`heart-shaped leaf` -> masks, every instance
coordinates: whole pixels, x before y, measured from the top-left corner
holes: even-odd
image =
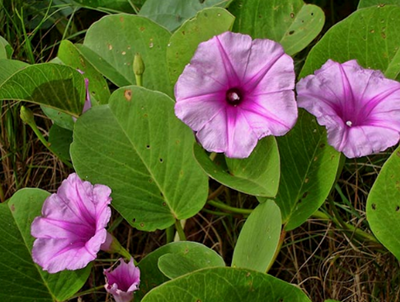
[[[0,204],[0,222],[2,226],[0,229],[0,260],[0,281],[3,285],[0,294],[0,300],[10,302],[41,301],[45,302],[62,301],[66,300],[74,294],[82,287],[89,275],[90,271],[90,265],[84,269],[75,271],[65,271],[54,274],[49,274],[41,270],[41,268],[33,263],[31,255],[31,251],[34,239],[30,234],[30,226],[34,218],[40,215],[43,202],[49,196],[48,192],[38,189],[22,189],[13,195],[13,197],[6,203]]]
[[[71,156],[77,173],[84,179],[88,179],[93,183],[99,183],[107,185],[112,189],[113,205],[132,226],[149,231],[166,228],[174,223],[176,219],[184,219],[194,216],[205,204],[208,191],[207,178],[193,158],[192,151],[194,141],[193,132],[175,117],[174,110],[174,102],[167,95],[135,86],[120,88],[112,94],[109,105],[97,106],[88,111],[77,120],[74,131],[74,141],[71,147]]]
[[[258,205],[248,217],[241,231],[234,250],[232,262],[232,267],[246,268],[262,272],[266,272],[271,263],[279,242],[282,224],[280,210],[273,200],[268,200]]]
[[[367,202],[367,218],[372,231],[379,241],[400,260],[400,176],[400,146],[393,153],[383,166],[369,194]]]
[[[267,196],[272,197],[276,195],[278,189],[280,173],[280,166],[279,153],[275,138],[271,136],[260,140],[250,156],[245,159],[236,159],[226,158],[222,155],[218,156],[212,161],[202,147],[196,143],[194,146],[194,154],[196,159],[203,169],[210,177],[227,186],[241,192],[256,196]]]
[[[167,1],[151,0],[147,0],[139,12],[140,15],[145,16],[168,29],[168,30],[173,31],[179,27],[182,23],[196,15],[196,13],[208,7],[218,6],[220,7],[224,7],[232,0],[171,0]]]
[[[246,302],[250,301],[255,302],[280,302],[284,301],[297,302],[310,302],[306,295],[298,288],[290,284],[269,275],[251,270],[225,267],[226,268],[212,268],[196,271],[165,283],[153,289],[143,298],[142,302],[160,302],[164,301],[185,302],[202,301],[213,302],[230,301],[241,302]]]
[[[201,11],[192,19],[187,21],[172,35],[167,48],[167,59],[171,83],[174,85],[183,71],[185,66],[189,63],[199,44],[210,39],[214,36],[227,31],[231,29],[234,21],[234,16],[224,9],[220,8],[209,8]]]
[[[135,76],[133,70],[133,61],[136,53],[140,53],[145,65],[145,71],[143,75],[143,86],[150,89],[164,92],[172,96],[173,93],[169,78],[166,60],[166,53],[167,47],[171,34],[165,29],[147,18],[135,15],[122,14],[105,16],[95,23],[88,29],[84,42],[84,46],[92,51],[86,51],[78,47],[87,60],[107,78],[119,87],[134,84],[136,83]]]
[[[340,153],[333,149],[327,142],[326,130],[318,125],[314,116],[301,109],[300,108],[298,120],[295,126],[289,133],[284,136],[277,138],[281,160],[281,179],[277,196],[275,201],[281,210],[283,222],[286,230],[291,230],[299,226],[306,221],[308,217],[318,209],[325,200],[329,193],[335,181],[336,173],[339,165]]]
[[[83,76],[73,68],[57,64],[47,63],[28,66],[17,72],[5,81],[0,87],[0,100],[18,100],[25,101],[47,106],[77,117],[81,114],[85,98],[85,85]]]
[[[306,4],[301,0],[270,0],[266,1],[250,0],[236,0],[228,7],[235,17],[236,15],[236,21],[234,25],[234,31],[250,35],[254,38],[267,38],[281,43],[285,50],[289,55],[295,54],[303,49],[319,34],[323,27],[325,19],[323,11],[317,6],[310,4]]]
[[[333,26],[315,46],[310,52],[307,58],[300,75],[300,78],[312,73],[319,68],[329,59],[339,62],[344,62],[352,59],[356,59],[360,65],[366,68],[378,69],[384,72],[387,77],[400,80],[400,33],[397,28],[400,28],[400,6],[374,6],[357,11],[347,18]]]

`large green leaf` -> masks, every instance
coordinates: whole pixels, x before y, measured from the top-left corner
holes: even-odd
[[[89,81],[89,90],[91,97],[92,105],[93,103],[93,99],[97,101],[95,103],[104,104],[108,103],[110,93],[107,82],[101,74],[87,61],[83,55],[79,50],[74,44],[67,40],[63,40],[60,45],[57,56],[64,64],[84,72],[84,78],[87,78]]]
[[[216,6],[224,7],[232,0],[171,0],[167,1],[151,0],[147,0],[140,11],[140,15],[148,17],[169,30],[172,31],[178,28],[182,23],[196,15],[196,13],[204,9],[204,8]]]
[[[19,100],[36,103],[41,105],[45,105],[72,115],[77,116],[81,114],[85,98],[85,86],[83,76],[73,68],[57,64],[47,63],[28,66],[17,72],[10,77],[0,86],[0,100]]]
[[[248,268],[265,273],[270,265],[278,245],[281,231],[282,223],[280,210],[273,200],[267,200],[267,201],[258,205],[247,219],[241,231],[234,250],[232,262],[232,267]]]
[[[219,155],[212,161],[202,147],[196,143],[194,146],[194,154],[197,161],[208,175],[222,184],[238,191],[257,196],[267,196],[272,197],[276,195],[278,189],[280,174],[280,166],[279,153],[276,141],[274,137],[270,136],[260,140],[251,155],[245,159],[236,159],[226,158],[222,155]]]
[[[11,76],[21,69],[26,67],[30,65],[21,61],[4,59],[0,59],[0,85],[3,83]]]
[[[302,0],[270,0],[266,1],[254,0],[235,0],[229,7],[230,11],[236,16],[236,21],[234,25],[234,31],[250,35],[254,38],[267,38],[281,43],[287,54],[292,55],[304,49],[319,34],[323,27],[325,19],[323,11],[317,6],[309,4],[305,4]]]
[[[43,202],[49,193],[39,189],[22,189],[13,195],[8,203],[0,204],[0,221],[1,225],[0,232],[0,280],[2,284],[2,289],[0,292],[0,300],[10,302],[22,302],[41,301],[45,302],[62,301],[66,300],[74,294],[82,287],[90,273],[90,265],[86,269],[75,271],[65,271],[54,274],[49,274],[41,270],[41,268],[33,263],[31,255],[31,251],[34,239],[30,234],[30,227],[32,222],[35,217],[40,215]]]
[[[319,68],[329,59],[339,62],[344,62],[353,59],[357,59],[358,63],[366,68],[378,69],[383,71],[387,77],[400,80],[400,30],[400,6],[375,6],[357,11],[347,18],[331,28],[309,53],[300,75],[300,78],[312,73]]]
[[[213,259],[213,263],[218,264],[220,266],[224,266],[223,260],[213,251],[207,247],[199,243],[187,241],[181,241],[179,242],[175,242],[164,245],[147,255],[138,265],[141,271],[141,285],[139,290],[137,293],[138,297],[143,297],[151,289],[169,280],[161,271],[159,265],[159,260],[164,256],[178,255],[188,254],[190,258],[193,255],[205,255],[209,254]],[[181,270],[180,269],[178,264],[177,270]],[[164,269],[167,269],[164,264]],[[163,267],[162,263],[160,267]]]
[[[291,230],[299,226],[306,221],[309,216],[318,209],[325,200],[329,193],[335,181],[336,173],[339,165],[340,155],[336,150],[327,143],[327,137],[325,129],[317,124],[315,117],[308,113],[304,110],[300,109],[297,124],[289,133],[282,137],[277,138],[281,159],[281,179],[278,194],[276,198],[276,203],[281,208],[282,218],[286,230]]]
[[[200,42],[206,41],[215,36],[231,29],[234,21],[234,17],[224,9],[220,8],[209,8],[201,11],[192,19],[187,21],[172,35],[168,45],[167,54],[167,59],[171,83],[174,85],[180,75],[183,71],[185,66],[189,63],[197,48]]]
[[[150,89],[160,91],[172,95],[172,86],[170,83],[166,60],[166,49],[171,35],[168,31],[147,18],[135,15],[122,14],[105,16],[92,25],[88,30],[84,41],[84,45],[95,53],[103,62],[98,63],[98,59],[88,52],[82,52],[86,59],[106,77],[119,87],[128,85],[135,84],[135,76],[133,72],[133,62],[135,53],[140,53],[145,65],[145,71],[143,77],[143,86]]]
[[[372,6],[379,6],[395,4],[396,5],[400,5],[400,0],[360,0],[358,5],[358,9],[364,8]]]
[[[152,290],[144,297],[143,302],[160,302],[164,301],[185,302],[201,301],[214,302],[229,301],[242,302],[281,302],[285,301],[296,302],[310,302],[306,295],[297,287],[266,274],[246,269],[230,268],[212,268],[200,270],[165,283]]]
[[[369,194],[367,202],[367,219],[372,231],[379,241],[400,260],[400,146],[393,153],[383,166]]]
[[[143,230],[152,231],[156,229],[163,229],[173,224],[176,219],[184,219],[194,216],[205,204],[208,191],[207,178],[193,159],[192,150],[194,140],[192,131],[176,118],[174,112],[174,102],[167,95],[135,86],[130,86],[119,89],[112,94],[109,105],[97,106],[88,111],[77,120],[74,131],[74,141],[71,147],[71,156],[76,170],[81,177],[95,183],[105,184],[112,188],[113,205],[132,226]]]

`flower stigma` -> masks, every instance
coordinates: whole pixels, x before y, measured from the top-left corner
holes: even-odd
[[[241,103],[243,99],[241,91],[237,88],[231,88],[227,90],[226,95],[226,99],[227,103],[235,107]]]
[[[346,121],[346,125],[349,127],[353,126],[352,125],[352,123],[349,119],[349,121]]]

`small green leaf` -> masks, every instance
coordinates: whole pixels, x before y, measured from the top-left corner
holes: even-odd
[[[321,205],[325,200],[329,193],[335,181],[336,173],[339,165],[340,153],[335,150],[327,142],[327,137],[325,128],[319,126],[313,116],[300,108],[298,120],[295,126],[289,133],[284,136],[277,138],[281,159],[281,179],[278,194],[276,198],[276,203],[281,208],[282,218],[286,230],[291,230],[299,226],[307,220]]]
[[[7,79],[20,70],[26,67],[30,65],[21,61],[4,59],[0,59],[0,85],[2,85]]]
[[[375,6],[356,11],[344,20],[334,25],[314,47],[310,52],[300,74],[300,78],[313,73],[318,69],[329,59],[342,63],[349,60],[356,59],[360,65],[366,68],[379,69],[389,78],[400,80],[400,32],[396,29],[400,28],[400,6]]]
[[[11,59],[13,52],[14,52],[11,46],[7,40],[5,40],[1,35],[0,38],[0,59]]]
[[[78,116],[81,114],[85,98],[85,85],[83,76],[77,71],[70,67],[57,64],[47,63],[28,66],[14,74],[0,85],[0,100],[20,100],[48,106],[74,116]]]
[[[88,30],[84,42],[84,46],[93,52],[87,51],[78,46],[78,48],[89,62],[106,77],[119,87],[134,84],[136,83],[135,76],[133,70],[133,63],[135,54],[140,53],[145,65],[145,72],[143,76],[143,86],[152,90],[157,90],[168,94],[172,97],[173,93],[172,85],[170,83],[166,60],[166,55],[167,45],[171,35],[167,30],[148,19],[142,16],[123,14],[105,16],[94,24]]]
[[[178,253],[174,253],[166,254],[160,257],[158,262],[158,266],[161,272],[169,278],[173,279],[200,269],[211,267],[224,267],[225,263],[221,256],[214,251],[203,245],[199,245],[197,246],[193,246],[193,248],[188,248],[183,251]]]
[[[196,143],[194,146],[194,155],[197,161],[206,173],[212,178],[224,185],[241,192],[256,196],[265,196],[272,197],[276,195],[278,189],[280,173],[280,166],[279,153],[275,138],[271,136],[261,139],[251,155],[245,159],[232,159],[219,155],[212,161],[202,147]]]
[[[104,104],[108,103],[110,93],[107,82],[101,74],[87,61],[83,55],[79,50],[74,44],[67,40],[63,40],[60,45],[57,56],[64,64],[76,69],[78,69],[84,72],[83,77],[89,79],[89,90],[91,97],[92,105],[94,99],[96,104]]]
[[[274,255],[278,246],[282,225],[280,209],[273,200],[267,200],[267,201],[258,205],[253,211],[247,219],[241,231],[234,250],[232,262],[232,267],[247,268],[261,272],[265,272],[270,265]]]
[[[195,0],[171,0],[167,1],[151,0],[147,0],[140,11],[139,14],[148,18],[163,26],[169,30],[173,31],[179,27],[182,23],[196,15],[196,13],[208,7],[218,6],[220,7],[224,7],[232,0],[207,0],[203,1]]]
[[[54,300],[61,301],[67,300],[81,288],[88,278],[90,271],[90,265],[84,269],[75,271],[65,271],[54,274],[49,274],[45,272],[38,266],[34,264],[31,256],[31,252],[34,239],[30,234],[30,227],[32,222],[35,217],[40,215],[43,202],[49,196],[48,192],[38,189],[22,189],[14,194],[12,198],[6,203],[0,204],[0,222],[2,226],[0,229],[0,260],[0,280],[3,284],[3,288],[0,292],[0,300],[9,302],[36,301],[53,302]]]
[[[367,201],[367,208],[366,212],[368,221],[372,231],[379,241],[400,260],[400,176],[400,146],[393,153],[383,166],[369,194]]]
[[[209,8],[201,11],[192,19],[187,21],[172,35],[167,48],[167,59],[171,83],[174,85],[180,75],[183,71],[185,66],[189,63],[199,44],[210,39],[214,36],[227,31],[231,29],[234,21],[234,17],[224,9],[220,8]]]
[[[107,185],[112,189],[113,207],[133,226],[142,230],[152,231],[156,229],[163,229],[173,224],[176,219],[186,219],[193,216],[204,206],[208,191],[208,179],[193,158],[192,151],[194,141],[193,132],[175,117],[174,110],[174,102],[167,95],[135,86],[128,86],[117,90],[112,94],[109,104],[93,107],[77,120],[74,130],[74,141],[71,147],[71,155],[76,172],[84,179],[88,179],[93,183],[99,183]]]
[[[310,4],[306,4],[301,0],[270,0],[266,1],[250,0],[236,0],[228,7],[235,17],[236,15],[236,21],[234,25],[234,31],[250,35],[254,38],[267,38],[281,43],[285,50],[289,55],[293,55],[305,48],[319,34],[323,27],[325,19],[323,11],[317,6]]]
[[[203,301],[210,302],[232,301],[239,302],[280,302],[284,301],[293,302],[310,302],[306,295],[298,288],[290,284],[269,275],[251,270],[226,267],[224,268],[210,268],[197,271],[180,277],[164,283],[151,291],[143,298],[142,302],[160,302],[164,301],[185,302]]]

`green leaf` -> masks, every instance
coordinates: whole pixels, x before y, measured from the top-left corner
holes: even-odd
[[[267,1],[251,0],[235,0],[229,8],[233,15],[237,17],[234,26],[234,31],[249,35],[253,38],[267,38],[275,41],[281,43],[287,54],[292,55],[296,54],[307,46],[315,39],[322,29],[325,21],[324,13],[319,7],[311,4],[306,4],[301,0],[271,0]]]
[[[135,86],[120,88],[112,94],[109,105],[97,106],[88,111],[77,120],[74,130],[74,141],[71,147],[71,156],[77,173],[84,179],[88,179],[93,183],[105,184],[112,188],[113,206],[131,225],[142,230],[152,231],[156,229],[163,229],[173,224],[176,219],[186,219],[193,216],[204,206],[208,191],[207,177],[193,159],[192,150],[194,139],[192,131],[175,117],[174,110],[174,102],[167,95]]]
[[[143,77],[143,86],[149,89],[156,90],[166,93],[172,97],[173,93],[169,78],[166,60],[166,53],[167,45],[171,35],[168,31],[150,20],[144,17],[133,15],[120,14],[116,15],[109,15],[94,23],[88,30],[83,44],[93,52],[89,52],[78,48],[93,66],[99,70],[102,74],[119,87],[134,84],[136,83],[133,71],[133,62],[135,53],[140,53],[145,65],[145,71]]]
[[[89,90],[91,97],[92,105],[94,100],[96,100],[95,104],[104,104],[108,103],[110,93],[107,82],[101,74],[87,61],[83,55],[79,50],[74,44],[67,40],[63,40],[60,45],[57,56],[64,64],[69,66],[73,68],[81,70],[84,74],[83,76],[89,80]]]
[[[187,21],[172,35],[167,48],[167,59],[171,83],[174,85],[180,75],[183,71],[185,66],[189,63],[195,52],[199,44],[210,39],[214,36],[227,31],[231,29],[234,21],[234,17],[224,9],[220,8],[209,8],[201,11],[192,19]]]
[[[8,41],[1,36],[0,37],[0,59],[11,59],[13,52],[14,52],[11,46]]]
[[[278,194],[276,198],[276,203],[280,207],[284,224],[286,230],[291,230],[299,226],[307,220],[309,216],[318,209],[327,197],[334,183],[340,159],[340,153],[327,143],[327,137],[325,128],[319,126],[313,116],[300,108],[298,120],[295,126],[289,133],[282,137],[277,138],[281,159],[281,179]]]
[[[21,61],[4,59],[0,59],[0,85],[2,84],[10,77],[18,71],[26,67],[30,65]]]
[[[200,270],[165,283],[152,290],[144,297],[143,302],[160,302],[164,301],[185,302],[201,301],[214,302],[229,301],[242,302],[266,302],[280,302],[284,301],[297,302],[310,302],[306,295],[297,287],[266,274],[246,269],[231,268],[228,267],[224,268],[212,268]]]
[[[280,166],[279,153],[276,141],[274,137],[270,136],[260,140],[251,155],[245,159],[234,159],[226,158],[222,155],[218,155],[213,162],[202,147],[196,143],[194,146],[194,155],[197,161],[206,173],[212,178],[224,185],[239,191],[256,196],[267,196],[271,197],[275,196],[278,190],[280,171]]]
[[[367,201],[367,208],[366,213],[369,224],[373,233],[380,242],[391,252],[395,255],[397,259],[400,259],[400,173],[400,146],[393,153],[383,166],[369,194]]]
[[[158,266],[161,272],[166,276],[171,279],[173,279],[200,269],[211,267],[224,267],[225,263],[221,256],[214,251],[203,245],[199,244],[176,253],[169,253],[164,255],[160,257],[158,262]]]
[[[400,80],[400,31],[396,30],[400,27],[400,6],[389,6],[379,7],[375,6],[357,11],[347,18],[333,26],[315,46],[310,52],[300,74],[300,78],[310,74],[319,69],[329,58],[340,63],[356,58],[359,64],[366,68],[378,69],[384,72],[387,77],[394,79]]]
[[[400,5],[400,0],[360,0],[358,5],[358,9],[360,9],[372,6],[377,6],[392,5],[390,4],[396,5]]]
[[[0,100],[20,100],[48,106],[74,116],[78,116],[81,114],[85,98],[85,86],[83,76],[73,68],[56,64],[48,63],[28,66],[17,72],[3,83],[0,87]]]
[[[58,126],[67,130],[72,131],[73,131],[75,123],[71,115],[65,113],[55,109],[48,107],[44,106],[40,106],[44,114],[49,118]]]
[[[72,142],[72,131],[62,128],[55,124],[50,128],[49,135],[49,140],[48,140],[51,145],[51,149],[61,158],[66,160],[71,161],[69,150],[70,149],[70,145]]]
[[[141,260],[138,266],[141,271],[141,283],[139,291],[137,293],[139,297],[143,297],[151,289],[169,280],[160,270],[159,265],[159,259],[165,255],[182,255],[188,252],[190,255],[199,254],[205,254],[210,253],[211,256],[212,254],[213,262],[219,262],[216,258],[220,256],[211,250],[200,243],[187,241],[182,241],[180,242],[176,242],[170,243],[160,247],[146,256],[146,257]],[[220,266],[224,266],[224,262],[220,259]]]
[[[143,1],[139,0],[128,1],[126,0],[89,0],[91,1],[85,0],[74,0],[74,2],[78,3],[82,6],[88,8],[92,8],[97,9],[100,11],[105,11],[120,12],[133,13],[135,12],[131,4],[132,3],[136,5],[141,3]]]
[[[273,200],[267,200],[267,201],[258,205],[253,211],[247,219],[241,231],[234,250],[232,262],[232,267],[246,268],[262,272],[266,272],[270,265],[278,246],[282,224],[280,209]]]
[[[140,15],[145,16],[168,29],[168,30],[173,31],[179,27],[182,23],[196,15],[196,13],[208,7],[218,6],[220,7],[224,7],[232,0],[206,0],[202,1],[196,0],[171,0],[167,1],[151,0],[147,0],[141,9],[139,13]]]
[[[82,287],[89,275],[90,271],[90,266],[82,270],[74,271],[65,271],[54,274],[49,274],[41,270],[41,268],[33,263],[31,255],[31,251],[34,239],[30,234],[30,227],[32,222],[35,217],[40,215],[43,202],[49,195],[48,192],[38,189],[22,189],[14,194],[8,203],[0,204],[0,222],[2,226],[0,230],[0,268],[0,280],[3,286],[0,292],[0,300],[10,302],[46,301],[51,302],[55,300],[62,301],[66,300],[74,294]]]

